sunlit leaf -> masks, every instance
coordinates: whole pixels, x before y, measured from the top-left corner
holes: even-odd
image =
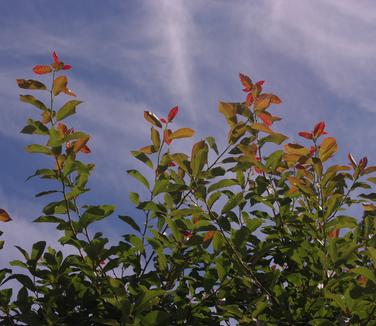
[[[68,80],[66,76],[59,76],[55,78],[53,82],[52,93],[53,91],[54,96],[56,96],[62,92],[62,91],[66,89]]]
[[[251,128],[255,130],[267,133],[272,135],[274,133],[267,125],[258,123],[253,123],[252,125],[251,123]]]
[[[47,65],[37,65],[33,67],[33,72],[37,74],[44,74],[52,72],[52,70],[51,66]]]
[[[337,151],[338,150],[338,146],[336,142],[336,139],[332,137],[329,137],[324,139],[320,146],[319,153],[319,158],[320,158],[322,162],[324,162],[334,155]]]
[[[154,147],[156,151],[158,151],[160,147],[160,143],[161,144],[159,131],[157,130],[153,127],[151,127],[151,139]]]
[[[6,210],[0,208],[0,221],[4,222],[8,222],[12,220],[12,219],[7,212],[8,211],[4,211]]]
[[[195,133],[195,131],[190,128],[180,128],[171,134],[171,139],[175,139],[184,138],[192,137]]]
[[[144,118],[149,122],[155,126],[159,127],[160,129],[162,126],[162,124],[158,117],[153,113],[149,111],[144,111]]]

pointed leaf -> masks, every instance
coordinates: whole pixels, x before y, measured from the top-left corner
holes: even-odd
[[[58,111],[56,115],[57,122],[58,121],[60,121],[71,115],[75,114],[76,112],[76,106],[82,103],[82,101],[76,100],[71,100],[64,104]]]
[[[148,181],[147,180],[139,171],[135,170],[128,170],[127,173],[139,181],[148,189],[150,189],[150,186]]]
[[[192,137],[195,133],[195,131],[190,128],[180,128],[171,134],[171,139],[175,139],[184,138]]]
[[[37,100],[34,96],[30,95],[20,95],[20,101],[25,102],[31,104],[39,109],[44,111],[48,110],[46,106],[41,101]]]
[[[159,127],[160,129],[162,126],[162,124],[158,117],[153,113],[149,111],[144,111],[144,118],[149,122],[155,126]]]

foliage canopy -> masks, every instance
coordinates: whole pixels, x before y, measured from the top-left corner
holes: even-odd
[[[110,205],[79,205],[80,196],[88,191],[87,183],[95,165],[80,160],[81,155],[90,153],[88,133],[71,129],[67,121],[75,115],[81,101],[69,100],[59,108],[56,104],[57,97],[76,96],[68,87],[68,78],[64,73],[73,67],[62,62],[54,52],[52,65],[36,65],[33,73],[53,75],[50,87],[34,79],[17,79],[18,87],[31,91],[40,90],[48,101],[43,102],[32,95],[20,95],[20,100],[39,109],[37,118],[29,118],[21,133],[43,136],[44,141],[26,146],[26,151],[44,155],[53,163],[30,176],[55,181],[55,189],[39,192],[36,197],[53,196],[35,223],[54,223],[62,235],[59,241],[62,245],[74,247],[77,253],[64,257],[61,251],[47,246],[43,239],[33,245],[30,252],[18,247],[23,259],[10,262],[11,267],[0,269],[0,325],[224,325],[233,322],[244,325],[376,325],[376,204],[376,194],[373,190],[375,166],[368,166],[366,156],[357,162],[350,153],[344,165],[330,164],[338,149],[336,138],[327,135],[324,122],[317,123],[312,130],[299,132],[303,144],[287,142],[288,137],[275,131],[274,123],[281,119],[273,114],[273,106],[281,103],[279,96],[263,92],[263,80],[255,83],[247,76],[240,73],[240,81],[246,94],[244,103],[219,103],[219,111],[224,117],[229,128],[227,145],[221,151],[212,136],[197,141],[188,153],[172,152],[169,144],[194,135],[192,128],[173,129],[179,111],[178,107],[171,108],[166,118],[160,118],[150,111],[144,111],[144,118],[150,125],[150,140],[147,145],[130,153],[154,173],[149,179],[139,170],[127,170],[128,174],[146,187],[143,193],[129,192],[130,200],[141,213],[136,216],[118,215],[132,232],[123,235],[116,245],[109,245],[106,236],[100,232],[93,234],[88,230],[97,222],[111,216],[116,208]],[[0,221],[11,223],[11,217],[6,210],[0,209]],[[19,292],[8,286],[10,279],[19,282]],[[357,206],[361,216],[355,218],[348,210]]]

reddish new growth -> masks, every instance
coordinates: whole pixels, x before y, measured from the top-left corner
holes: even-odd
[[[303,131],[298,133],[298,135],[304,138],[311,140],[315,140],[321,136],[327,134],[327,133],[325,130],[325,123],[323,120],[315,125],[314,130],[311,132]]]
[[[34,73],[39,74],[45,74],[50,73],[53,71],[65,70],[69,70],[73,67],[70,65],[65,65],[64,62],[60,61],[55,51],[52,54],[53,60],[54,62],[50,65],[37,65],[33,67],[33,69]]]

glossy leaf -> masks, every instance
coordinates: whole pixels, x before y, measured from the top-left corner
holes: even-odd
[[[159,128],[163,127],[162,126],[162,124],[158,117],[153,113],[149,111],[144,111],[144,118],[153,125]]]

